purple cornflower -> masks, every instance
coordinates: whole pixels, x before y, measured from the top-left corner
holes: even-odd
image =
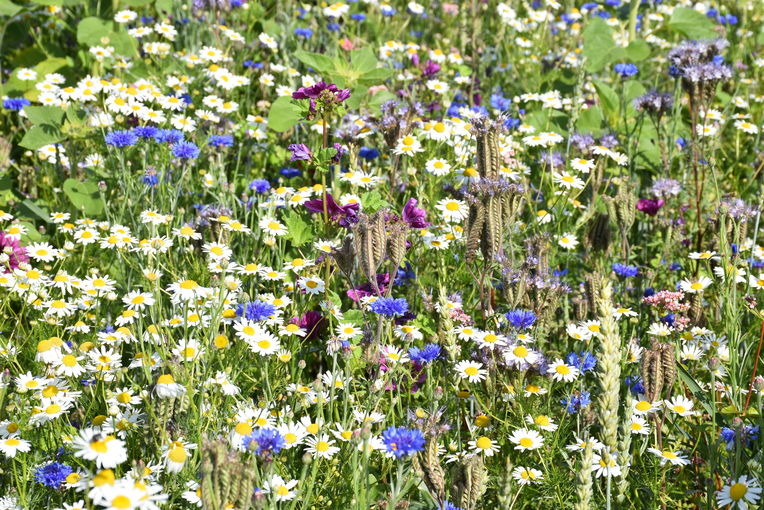
[[[425,441],[421,431],[414,429],[408,429],[405,427],[393,427],[391,426],[382,433],[382,439],[387,451],[392,454],[397,458],[406,456],[410,456],[423,449]]]
[[[371,303],[370,307],[373,312],[377,314],[389,317],[402,316],[408,311],[409,307],[408,303],[405,298],[380,297]]]

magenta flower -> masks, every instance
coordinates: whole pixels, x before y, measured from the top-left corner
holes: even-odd
[[[412,228],[419,229],[428,227],[430,223],[426,221],[426,210],[416,207],[418,202],[415,198],[410,198],[405,205],[402,212],[402,219]]]
[[[640,211],[652,216],[656,215],[657,213],[665,203],[663,199],[640,199],[637,203],[636,208]]]
[[[29,260],[26,253],[26,249],[20,245],[19,241],[12,237],[7,235],[2,231],[0,231],[0,254],[8,255],[9,259],[4,263],[0,263],[0,272],[6,273],[18,268],[20,264]]]
[[[318,99],[326,90],[334,95],[334,99],[336,103],[340,103],[348,99],[351,94],[350,89],[340,89],[334,84],[328,84],[325,82],[321,81],[309,87],[303,87],[292,93],[292,98],[300,100],[303,99],[308,99],[313,100]]]
[[[353,203],[342,206],[336,203],[332,195],[327,193],[326,196],[326,210],[329,217],[340,225],[347,228],[358,222],[358,212],[360,207],[358,203]],[[308,210],[314,213],[324,213],[324,196],[305,202],[304,205]]]

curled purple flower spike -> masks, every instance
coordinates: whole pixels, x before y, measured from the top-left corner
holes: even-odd
[[[402,219],[412,228],[419,229],[428,227],[430,223],[426,221],[426,210],[417,207],[418,201],[414,198],[410,198],[405,205],[402,212]]]
[[[336,202],[331,194],[326,194],[326,208],[328,216],[342,226],[348,228],[352,225],[358,222],[357,215],[360,207],[358,203],[353,203],[342,206],[336,203]],[[310,211],[316,213],[323,213],[324,209],[324,197],[319,198],[305,202],[304,206]]]

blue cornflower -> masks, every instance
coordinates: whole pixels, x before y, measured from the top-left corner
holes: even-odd
[[[409,306],[405,298],[381,297],[371,303],[370,307],[373,312],[382,315],[391,317],[404,315],[408,310]]]
[[[4,109],[14,111],[18,111],[22,110],[25,106],[29,106],[31,103],[28,99],[22,97],[18,98],[10,98],[4,99],[2,104]]]
[[[403,266],[399,267],[394,280],[394,285],[399,286],[409,283],[412,280],[416,280],[416,274],[413,270],[411,265],[407,260]]]
[[[249,184],[249,188],[257,193],[261,194],[267,192],[271,187],[269,181],[262,179],[255,179]]]
[[[436,510],[463,510],[463,509],[454,505],[448,501],[445,501],[442,506],[440,506],[436,507]]]
[[[243,445],[245,449],[250,450],[255,449],[256,456],[264,456],[277,454],[285,447],[286,443],[284,437],[276,429],[264,428],[259,428],[243,439]]]
[[[326,27],[329,31],[339,31],[341,28],[339,24],[335,23],[328,23]]]
[[[570,397],[560,400],[560,403],[563,404],[567,412],[573,414],[577,413],[581,409],[586,407],[591,404],[590,397],[590,393],[585,391],[571,393]]]
[[[620,63],[614,65],[614,71],[618,74],[623,78],[631,77],[637,74],[638,70],[637,66],[633,64],[628,64]]]
[[[744,425],[741,431],[740,438],[741,444],[745,447],[750,447],[752,441],[758,439],[759,433],[759,426]],[[737,435],[735,430],[725,426],[720,433],[720,438],[726,442],[726,449],[731,450],[734,448],[736,435]]]
[[[313,35],[313,31],[309,28],[295,28],[293,33],[297,36],[302,37],[306,39],[310,39]]]
[[[64,483],[68,475],[72,473],[73,469],[71,466],[57,462],[53,462],[35,470],[34,475],[36,481],[50,488],[57,489]]]
[[[153,168],[150,168],[145,171],[142,181],[146,186],[154,187],[158,185],[159,179],[157,171]]]
[[[233,146],[234,141],[232,136],[228,135],[212,135],[208,140],[208,145],[215,147],[229,147]]]
[[[625,383],[629,388],[632,394],[636,396],[644,393],[645,392],[643,384],[640,377],[638,376],[631,377],[627,376],[624,380]]]
[[[583,350],[581,353],[571,352],[566,356],[566,363],[579,369],[583,373],[593,370],[597,363],[596,357],[591,353]]]
[[[535,322],[537,318],[533,312],[525,310],[514,310],[506,313],[505,316],[513,328],[518,330],[530,328]]]
[[[366,20],[366,15],[361,13],[351,14],[351,19],[355,20],[356,21],[362,22]]]
[[[251,321],[262,321],[267,319],[276,314],[277,309],[274,305],[259,300],[257,301],[250,302],[243,304],[239,304],[236,310],[236,315]]]
[[[116,147],[121,148],[134,145],[138,142],[138,136],[131,131],[121,130],[116,130],[106,134],[105,139],[106,144]]]
[[[634,277],[638,275],[639,271],[637,267],[635,266],[618,263],[614,263],[612,266],[612,269],[617,275],[625,277]]]
[[[295,168],[291,168],[287,167],[289,168],[282,168],[279,173],[284,177],[287,178],[291,178],[298,177],[302,175],[302,173],[299,169]]]
[[[192,142],[180,142],[172,145],[172,152],[175,157],[185,159],[194,159],[198,157],[200,153],[200,149]]]
[[[423,364],[429,363],[436,360],[440,356],[441,348],[438,344],[427,344],[421,349],[414,347],[409,348],[408,352],[411,360]]]
[[[369,161],[373,160],[380,156],[380,152],[376,148],[372,148],[364,146],[359,150],[359,155],[360,157]]]
[[[152,126],[138,126],[133,129],[133,133],[140,138],[155,138],[160,129]]]
[[[406,456],[410,456],[423,449],[425,441],[423,434],[418,429],[408,429],[405,427],[393,427],[391,426],[382,433],[382,439],[387,451],[393,454],[397,459]]]
[[[160,129],[154,136],[155,140],[160,143],[174,144],[180,142],[184,140],[184,135],[180,130],[174,129]]]

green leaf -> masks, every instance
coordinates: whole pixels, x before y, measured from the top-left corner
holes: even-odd
[[[289,130],[294,126],[302,119],[303,113],[302,109],[297,105],[293,103],[291,98],[287,96],[281,96],[272,105],[268,117],[268,127],[277,132],[283,132]]]
[[[607,114],[617,113],[619,108],[619,101],[618,96],[612,87],[601,81],[594,81],[593,83],[599,97],[601,105]]]
[[[677,364],[677,373],[693,395],[701,404],[709,414],[713,414],[713,409],[707,400],[706,393],[698,384],[681,364]]]
[[[372,50],[371,46],[367,46],[361,49],[351,51],[350,56],[353,70],[363,73],[373,70],[377,68],[378,62],[373,50]]]
[[[72,60],[69,58],[51,57],[53,58],[48,58],[41,62],[36,65],[34,69],[38,74],[40,76],[58,71],[62,68],[72,65]]]
[[[383,208],[387,207],[391,207],[391,204],[384,200],[382,196],[378,191],[374,190],[361,195],[361,202],[363,206],[364,211],[371,213]]]
[[[46,209],[38,205],[32,199],[26,199],[20,203],[17,207],[21,216],[32,219],[42,220],[47,223],[50,223],[49,211]]]
[[[368,103],[369,107],[376,113],[378,113],[381,105],[390,100],[395,99],[395,95],[390,92],[386,90],[381,90],[372,95]]]
[[[363,311],[355,309],[351,309],[343,313],[343,322],[349,322],[355,325],[359,326],[363,325],[364,321],[363,316]]]
[[[8,0],[0,0],[0,16],[7,16],[12,17],[19,13],[22,9],[24,8],[13,3]]]
[[[90,181],[81,182],[73,178],[69,178],[64,182],[63,187],[64,192],[74,206],[85,214],[91,216],[98,216],[102,214],[103,210],[103,203],[100,196],[97,183]]]
[[[173,13],[173,0],[156,0],[155,4],[155,8],[156,8],[158,12],[162,12]]]
[[[324,74],[335,69],[335,63],[333,59],[326,55],[300,50],[294,53],[294,56],[303,63],[313,69],[320,74]]]
[[[718,36],[714,29],[714,25],[707,16],[691,8],[679,7],[674,9],[668,23],[668,27],[686,37],[692,39],[710,39]]]
[[[52,106],[29,106],[23,109],[27,116],[32,123],[37,125],[42,124],[48,124],[54,126],[60,126],[65,112],[60,108]]]
[[[586,70],[590,72],[597,72],[603,69],[607,63],[613,59],[613,51],[617,48],[613,39],[612,30],[605,21],[598,17],[594,17],[588,24],[583,33],[584,43],[583,55],[586,57]]]
[[[140,7],[148,4],[152,1],[150,0],[119,0],[119,3],[124,5],[128,7]]]
[[[91,46],[102,45],[102,38],[107,38],[113,32],[113,23],[96,17],[86,17],[77,25],[77,42]]]
[[[651,50],[649,45],[643,40],[634,40],[629,44],[625,50],[626,57],[630,60],[634,62],[642,61],[646,59],[650,56]]]
[[[364,99],[368,97],[368,87],[358,86],[353,89],[350,97],[346,100],[345,105],[348,109],[353,110],[358,109],[361,103]]]
[[[603,119],[602,109],[598,106],[590,106],[589,108],[581,111],[576,126],[577,130],[581,132],[591,133],[595,136],[601,134],[601,126]]]
[[[123,31],[111,32],[107,35],[109,42],[107,44],[115,48],[115,54],[119,56],[130,57],[136,56],[138,53],[136,43],[134,38],[130,37],[128,33]]]
[[[358,83],[370,86],[380,84],[387,80],[391,76],[393,72],[391,69],[383,68],[376,68],[361,75],[358,79]]]
[[[32,150],[36,150],[46,145],[58,142],[63,138],[58,127],[46,124],[32,126],[26,133],[19,144],[22,147]]]
[[[299,247],[304,245],[314,237],[312,230],[311,225],[307,222],[298,214],[294,212],[290,212],[284,219],[284,222],[288,228],[288,232],[285,238],[291,241],[293,247]]]

